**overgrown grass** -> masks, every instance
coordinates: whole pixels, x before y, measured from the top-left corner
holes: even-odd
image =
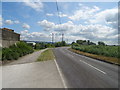
[[[54,60],[54,55],[52,49],[48,49],[43,52],[41,54],[37,60],[37,61],[41,61]]]
[[[69,50],[78,54],[84,55],[89,57],[93,57],[92,58],[104,61],[111,63],[117,64],[120,65],[120,60],[119,62],[118,58],[112,57],[107,57],[105,56],[92,54],[84,52],[78,50],[72,49],[70,48]]]
[[[120,57],[120,52],[119,54],[120,48],[120,46],[107,46],[93,45],[81,45],[79,46],[73,46],[71,50],[70,48],[70,50],[76,53],[91,57],[97,59],[105,61],[116,64],[119,64],[120,66],[120,61],[118,60]]]
[[[91,53],[92,54],[101,55],[105,56],[110,57],[120,58],[119,52],[120,46],[107,46],[93,45],[81,45],[79,46],[73,46],[73,49],[78,50],[84,52]]]

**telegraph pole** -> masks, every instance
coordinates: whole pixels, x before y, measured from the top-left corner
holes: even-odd
[[[67,45],[68,43],[68,38],[67,40]]]
[[[52,45],[54,42],[54,34],[52,32]]]
[[[64,39],[64,34],[62,32],[62,43]]]

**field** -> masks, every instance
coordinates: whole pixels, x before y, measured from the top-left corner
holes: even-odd
[[[120,46],[107,46],[93,45],[82,45],[78,46],[73,46],[73,49],[78,50],[89,53],[99,55],[108,56],[106,57],[111,57],[120,58],[120,56],[118,52],[120,48]]]

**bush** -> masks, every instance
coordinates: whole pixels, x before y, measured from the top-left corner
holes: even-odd
[[[110,46],[96,45],[82,45],[78,46],[74,45],[76,46],[72,46],[73,49],[78,50],[89,53],[100,55],[111,57],[113,57],[120,58],[119,49],[120,51],[120,46]]]
[[[17,45],[13,45],[8,48],[3,48],[2,51],[2,60],[16,60],[20,57],[24,55],[29,54],[33,52],[34,52],[33,48],[26,43],[24,42],[19,42],[17,43],[15,44]]]

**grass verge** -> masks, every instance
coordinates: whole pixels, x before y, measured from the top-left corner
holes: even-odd
[[[70,48],[69,49],[69,50],[78,54],[79,54],[90,57],[96,59],[104,61],[110,63],[120,65],[120,60],[119,62],[118,58],[111,57],[107,57],[105,56],[92,54],[84,52]]]
[[[41,54],[37,60],[37,61],[41,61],[54,60],[54,55],[52,49],[48,49],[43,52]]]

